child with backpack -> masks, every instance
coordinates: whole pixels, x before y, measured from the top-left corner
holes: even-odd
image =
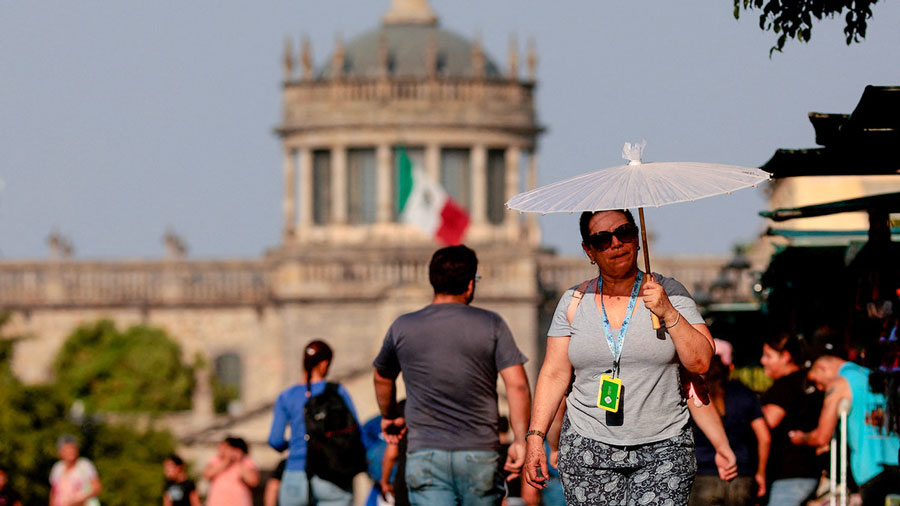
[[[366,455],[360,435],[358,419],[351,398],[343,386],[325,381],[333,356],[332,350],[325,342],[317,340],[309,343],[304,350],[303,364],[306,377],[304,381],[285,390],[279,395],[273,410],[273,419],[268,444],[277,451],[290,449],[279,493],[279,506],[306,506],[313,503],[319,506],[349,506],[353,503],[352,480],[355,475],[366,470]],[[290,425],[290,441],[285,440],[285,429]]]

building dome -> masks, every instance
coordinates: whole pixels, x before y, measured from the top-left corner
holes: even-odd
[[[338,40],[329,61],[314,67],[308,38],[301,46],[301,74],[296,74],[290,40],[285,48],[283,121],[277,130],[284,143],[284,251],[304,255],[332,255],[330,246],[372,244],[389,249],[431,246],[435,239],[403,220],[398,198],[398,149],[410,160],[470,215],[466,236],[467,244],[536,246],[540,237],[535,220],[505,212],[504,203],[525,185],[537,182],[536,141],[542,130],[537,121],[533,97],[536,56],[531,45],[526,59],[529,77],[520,80],[516,38],[510,38],[508,67],[501,69],[487,57],[478,38],[467,39],[440,27],[426,0],[392,0],[390,10],[382,17],[380,25],[348,41]]]
[[[385,24],[378,29],[369,31],[349,41],[344,49],[343,78],[373,78],[381,75],[383,52],[387,48],[387,72],[390,77],[428,77],[429,50],[435,49],[434,62],[437,77],[468,77],[483,76],[487,78],[500,78],[501,74],[496,64],[486,56],[477,59],[473,55],[481,51],[470,41],[456,34],[433,25],[411,24]],[[318,78],[327,79],[335,77],[334,66],[336,58],[332,57],[318,72]],[[474,73],[473,64],[477,60],[483,64],[482,72]]]

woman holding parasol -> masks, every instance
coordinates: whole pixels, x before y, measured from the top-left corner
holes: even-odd
[[[599,276],[567,291],[560,300],[549,331],[546,354],[537,383],[523,473],[527,482],[540,489],[547,480],[546,457],[541,441],[571,382],[560,440],[559,469],[568,502],[582,504],[687,504],[696,465],[688,418],[691,414],[717,450],[716,463],[723,480],[734,476],[734,459],[715,409],[684,401],[680,389],[679,368],[695,373],[705,372],[714,352],[713,340],[690,294],[679,281],[651,273],[644,230],[643,241],[645,272],[638,270],[638,229],[628,208],[639,207],[641,228],[645,229],[643,207],[690,201],[754,186],[768,179],[769,174],[754,168],[691,162],[641,162],[645,142],[626,143],[621,154],[629,163],[577,176],[516,195],[507,202],[507,208],[523,212],[582,212],[580,224],[583,251],[598,268]]]
[[[638,230],[630,211],[583,212],[580,223],[583,252],[598,266],[599,276],[563,294],[550,325],[546,354],[536,388],[526,454],[525,481],[541,489],[548,471],[542,440],[575,372],[560,439],[559,469],[568,504],[619,504],[625,502],[687,504],[696,466],[692,434],[688,423],[689,409],[680,392],[679,367],[694,373],[705,372],[714,353],[713,339],[688,291],[676,280],[638,270]],[[650,313],[664,320],[664,329],[653,330]],[[697,421],[703,427],[702,414]]]

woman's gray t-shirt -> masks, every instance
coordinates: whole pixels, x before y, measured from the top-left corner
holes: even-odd
[[[587,289],[570,325],[566,315],[576,286],[567,290],[559,301],[548,332],[549,337],[570,337],[568,355],[575,372],[575,381],[567,402],[567,415],[574,430],[581,435],[609,444],[626,446],[656,442],[676,436],[688,424],[689,412],[680,391],[679,372],[680,364],[671,337],[666,333],[653,330],[650,312],[639,297],[622,348],[619,377],[623,387],[619,412],[614,414],[597,407],[597,401],[601,374],[611,374],[614,360],[604,333],[600,307],[595,297],[596,283],[592,282]],[[705,323],[693,299],[684,286],[674,279],[655,274],[656,278],[663,287],[673,305],[689,324]],[[611,326],[613,340],[617,338],[619,329]]]

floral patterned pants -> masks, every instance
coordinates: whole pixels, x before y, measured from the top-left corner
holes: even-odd
[[[667,440],[635,446],[613,446],[580,435],[574,432],[567,417],[563,423],[560,441],[559,470],[567,504],[593,505],[630,506],[638,505],[687,506],[697,466],[692,432],[690,426],[685,427],[681,433]]]

